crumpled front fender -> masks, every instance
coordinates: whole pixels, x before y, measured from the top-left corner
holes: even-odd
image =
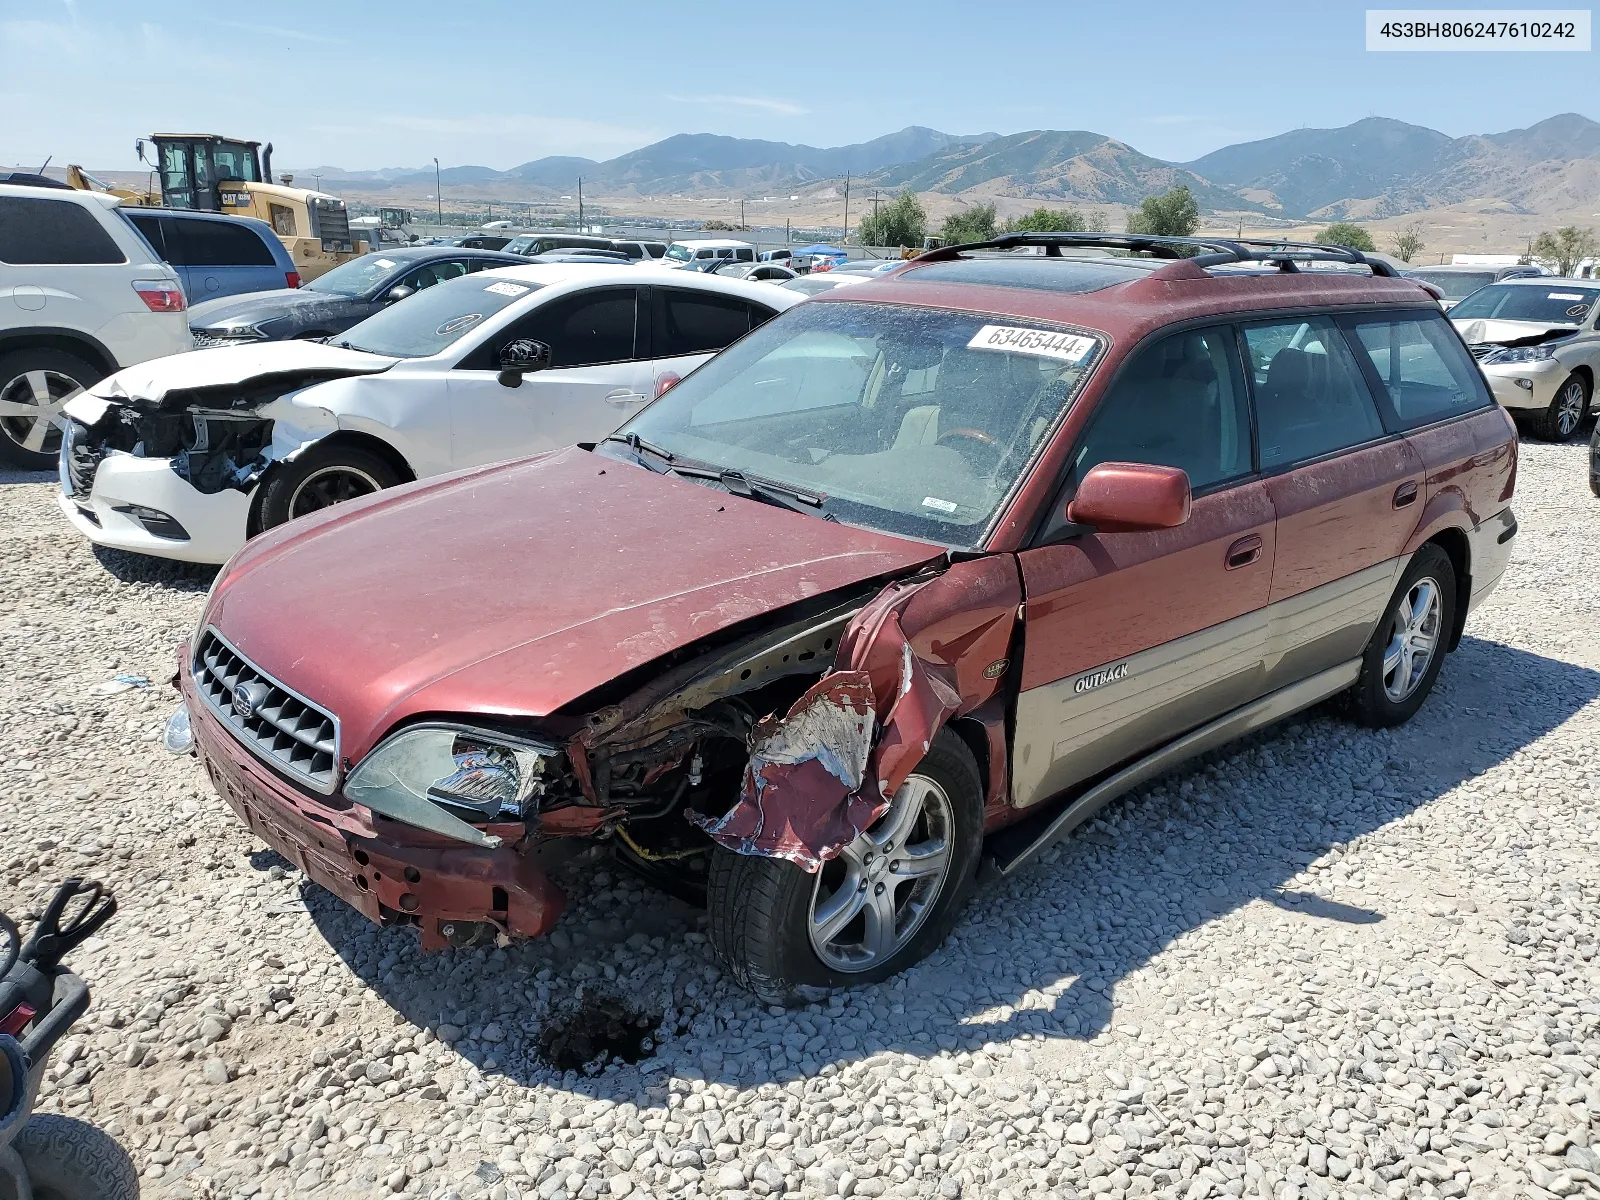
[[[1014,556],[1005,554],[957,563],[936,577],[891,584],[853,618],[840,641],[833,668],[799,698],[783,718],[765,717],[751,733],[751,753],[738,802],[720,818],[689,814],[717,843],[740,853],[784,858],[813,873],[883,815],[892,797],[926,753],[939,729],[953,716],[968,712],[996,694],[1009,670],[1008,653],[1021,605],[1021,587]]]

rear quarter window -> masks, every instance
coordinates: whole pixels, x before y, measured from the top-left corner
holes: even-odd
[[[1443,315],[1424,311],[1345,318],[1351,341],[1364,356],[1376,383],[1375,394],[1389,406],[1393,424],[1405,430],[1488,407],[1493,400],[1475,362]]]
[[[184,248],[184,262],[188,265],[209,267],[274,266],[276,260],[256,230],[242,224],[200,219],[180,220],[170,224],[168,242],[180,241]]]
[[[12,265],[55,265],[120,264],[128,261],[123,252],[90,211],[76,202],[43,198],[21,197],[0,197],[0,261]]]

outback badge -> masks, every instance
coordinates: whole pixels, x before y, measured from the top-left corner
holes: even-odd
[[[1094,671],[1079,677],[1074,683],[1074,691],[1079,694],[1096,689],[1106,684],[1120,680],[1128,675],[1128,662],[1122,662],[1112,666]]]

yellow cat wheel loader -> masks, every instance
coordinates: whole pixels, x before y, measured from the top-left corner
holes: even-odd
[[[229,215],[256,217],[268,223],[289,251],[302,280],[310,281],[365,251],[366,246],[353,235],[344,201],[328,194],[292,186],[292,176],[284,175],[275,183],[271,171],[271,145],[211,135],[158,133],[137,142],[141,162],[146,160],[147,141],[154,145],[154,164],[161,181],[162,203],[171,208],[214,211]]]

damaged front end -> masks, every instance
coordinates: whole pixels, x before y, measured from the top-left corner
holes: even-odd
[[[262,416],[257,406],[221,409],[135,407],[130,405],[104,404],[92,424],[68,412],[69,424],[63,454],[64,469],[70,473],[74,494],[89,495],[101,463],[114,454],[168,461],[174,474],[205,496],[227,489],[248,491],[275,458],[273,451],[273,420]]]

